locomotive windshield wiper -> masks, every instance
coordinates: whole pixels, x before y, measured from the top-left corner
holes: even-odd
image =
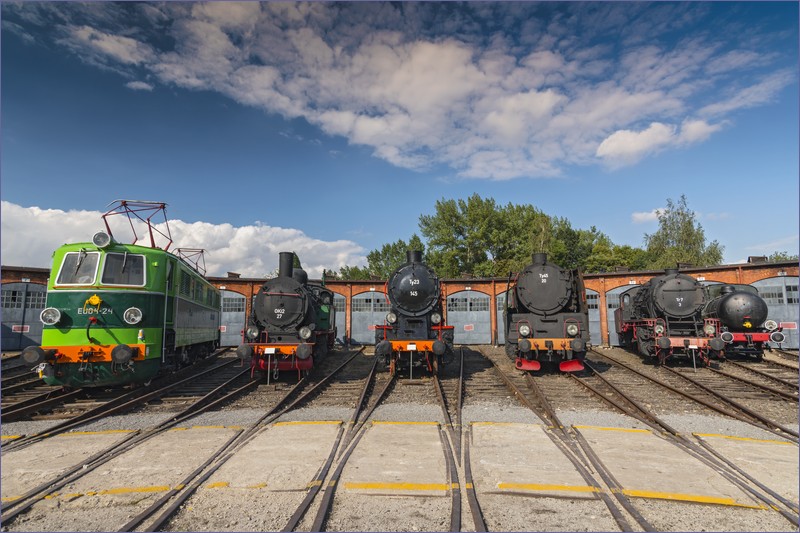
[[[128,253],[126,250],[124,253],[122,268],[121,266],[121,272],[124,272],[126,266]]]
[[[83,261],[87,254],[85,250],[86,249],[81,248],[79,258],[77,262],[73,276],[77,273]]]

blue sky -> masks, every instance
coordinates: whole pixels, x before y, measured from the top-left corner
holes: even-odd
[[[2,264],[47,267],[52,250],[62,242],[87,240],[100,226],[99,214],[114,198],[166,201],[176,246],[207,248],[208,274],[223,275],[228,270],[259,276],[276,269],[278,251],[295,249],[311,275],[347,264],[364,264],[368,251],[418,232],[419,215],[433,213],[436,200],[481,195],[501,203],[531,204],[553,216],[567,217],[575,228],[597,227],[616,243],[642,246],[644,234],[656,231],[655,210],[685,194],[708,238],[725,246],[724,262],[741,262],[751,255],[798,251],[798,10],[797,2],[597,3],[134,3],[2,3],[2,161]]]

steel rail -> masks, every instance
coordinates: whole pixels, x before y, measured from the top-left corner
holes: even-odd
[[[709,367],[709,370],[753,387],[767,392],[791,401],[798,402],[798,395],[797,390],[795,393],[791,393],[778,389],[774,387],[756,382],[750,379],[735,375],[720,369],[716,369]]]
[[[326,376],[322,380],[283,409],[279,409],[292,395],[309,383],[306,375],[296,384],[266,413],[245,430],[224,449],[219,451],[213,461],[207,466],[205,471],[190,484],[186,484],[179,492],[173,495],[175,501],[160,513],[143,531],[155,531],[163,525],[186,500],[196,492],[205,481],[246,445],[268,428],[269,424],[312,395],[322,386],[328,382],[358,355],[364,350],[361,348],[355,352],[339,366]],[[138,526],[160,509],[164,502],[159,505],[153,505],[140,515]]]
[[[318,532],[324,531],[324,526],[332,507],[333,500],[338,482],[341,477],[342,472],[350,456],[357,446],[362,437],[366,434],[365,423],[383,399],[390,387],[395,383],[397,373],[389,374],[389,378],[384,386],[377,396],[376,400],[367,411],[365,411],[364,417],[355,430],[354,436],[341,458],[325,489],[322,499],[313,523],[311,527],[311,531]]]
[[[551,425],[560,431],[560,437],[551,431],[544,431],[556,446],[573,464],[588,485],[595,489],[595,496],[603,501],[622,531],[630,533],[633,529],[626,518],[583,463],[580,455],[575,447],[576,443],[580,444],[576,436],[566,431],[554,411],[537,386],[533,393],[539,392],[537,399],[548,408],[540,409],[533,405],[503,371],[492,357],[486,357],[491,361],[501,378],[522,403],[536,414],[551,419]],[[636,521],[643,530],[648,532],[655,531],[654,527],[634,508],[627,496],[612,488],[619,485],[603,465],[592,460],[592,453],[587,453],[586,458],[609,486],[613,495]],[[530,385],[531,381],[526,378],[526,382]]]
[[[620,366],[629,370],[647,380],[657,384],[662,387],[721,414],[746,423],[752,423],[752,421],[742,416],[741,414],[719,406],[702,398],[699,398],[685,391],[679,389],[653,376],[649,376],[627,364],[608,355],[592,350],[593,353],[609,360]],[[784,433],[769,426],[760,426],[768,431],[781,437],[786,438]],[[662,368],[670,368],[663,365]]]
[[[696,458],[742,489],[780,513],[793,524],[798,525],[798,506],[759,481],[719,453],[702,440],[691,440],[679,432],[657,415],[623,392],[595,369],[591,364],[585,361],[586,365],[600,380],[631,405],[635,407],[637,412],[631,413],[621,407],[617,402],[598,391],[583,378],[572,377],[608,403],[659,432],[665,432],[664,437],[670,442]],[[755,485],[787,507],[794,515],[790,514],[779,508],[767,497],[748,486],[738,475]]]
[[[6,423],[16,421],[36,412],[85,395],[85,391],[80,389],[71,391],[67,391],[62,388],[57,389],[45,392],[27,400],[10,405],[0,411],[0,421]]]
[[[669,367],[662,366],[667,370],[691,383],[695,386],[731,405],[767,426],[777,429],[787,434],[795,437],[794,441],[798,443],[797,438],[800,438],[800,433],[794,430],[788,428],[763,416],[759,413],[735,400],[720,393],[701,383],[697,380],[688,376],[683,373]]]
[[[735,361],[728,360],[725,365],[732,365],[758,375],[775,382],[783,384],[796,390],[798,389],[798,383],[790,381],[757,369],[751,367]],[[797,370],[794,371],[797,373]]]
[[[474,531],[477,533],[484,533],[488,531],[486,526],[482,510],[478,501],[471,469],[470,448],[470,442],[472,438],[471,427],[468,427],[465,435],[464,454],[465,489],[474,525]]]
[[[443,428],[439,425],[439,434],[447,468],[447,475],[449,481],[451,496],[450,533],[456,533],[461,531],[461,494],[457,470],[452,450],[447,443],[447,438]]]
[[[341,425],[337,437],[326,462],[317,473],[315,477],[308,485],[309,489],[305,497],[282,530],[284,532],[290,532],[294,530],[307,511],[322,486],[336,455],[337,449],[340,449],[340,445],[345,429],[345,425]],[[352,428],[357,420],[362,408],[366,395],[373,383],[376,371],[378,359],[376,357],[361,392],[358,401],[350,420],[347,425],[348,430]],[[347,441],[345,444],[341,449],[347,446]]]
[[[220,364],[160,388],[148,392],[149,387],[135,390],[124,394],[109,402],[49,428],[44,432],[28,436],[12,443],[7,449],[9,451],[21,448],[64,432],[73,428],[128,409],[146,402],[154,398],[159,397],[173,390],[213,373],[234,363],[238,362],[238,359],[231,359]]]

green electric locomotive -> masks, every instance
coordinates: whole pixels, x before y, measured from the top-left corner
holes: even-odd
[[[210,353],[219,346],[220,322],[220,292],[204,278],[194,265],[182,257],[160,248],[115,242],[108,231],[95,233],[91,243],[66,244],[55,250],[47,291],[46,307],[39,315],[43,324],[42,345],[27,347],[22,355],[25,361],[37,370],[47,384],[71,387],[101,387],[149,382],[163,367],[176,367]]]

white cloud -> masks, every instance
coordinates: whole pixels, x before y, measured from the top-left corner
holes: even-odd
[[[722,128],[724,124],[710,124],[705,121],[687,119],[682,122],[679,132],[675,126],[654,122],[646,129],[641,131],[619,130],[610,135],[600,143],[595,154],[613,168],[634,164],[650,154],[656,153],[668,147],[684,146],[704,141],[712,134]]]
[[[637,162],[648,154],[659,150],[673,141],[675,134],[675,128],[661,123],[654,122],[645,130],[639,132],[628,130],[619,130],[607,137],[597,148],[597,156],[605,160],[612,166],[620,166]]]
[[[325,241],[308,236],[302,230],[269,226],[258,222],[251,225],[236,227],[229,224],[212,224],[204,222],[187,223],[180,220],[170,220],[169,225],[173,241],[171,248],[202,248],[206,250],[205,259],[208,276],[223,276],[229,271],[235,271],[247,277],[262,277],[274,271],[278,265],[278,254],[282,251],[295,251],[310,277],[320,277],[323,269],[336,270],[345,265],[366,265],[365,249],[354,242],[347,240]],[[44,210],[37,207],[24,207],[2,200],[1,254],[4,265],[49,267],[52,254],[57,247],[67,242],[90,242],[92,234],[104,228],[100,212],[51,209]],[[121,242],[133,242],[133,236],[120,215],[110,218],[115,237]],[[149,245],[149,239],[141,224],[137,224],[138,244]],[[156,236],[156,245],[162,247],[167,243],[162,237]]]
[[[660,4],[569,3],[545,10],[538,3],[460,4],[441,9],[432,4],[278,2],[125,4],[127,10],[116,4],[30,3],[9,7],[17,33],[25,31],[23,23],[56,28],[60,42],[90,63],[117,70],[133,80],[147,74],[159,83],[191,89],[216,91],[238,102],[289,118],[303,118],[325,132],[371,148],[375,156],[402,167],[420,170],[446,164],[461,177],[499,179],[558,176],[564,166],[604,164],[612,168],[633,164],[660,151],[702,142],[724,126],[729,112],[770,103],[796,76],[794,67],[779,70],[784,57],[773,50],[760,50],[759,28],[752,27],[745,41],[705,8]],[[609,35],[625,35],[616,47],[600,44]],[[131,27],[130,10],[141,14],[140,26]],[[703,22],[706,32],[682,32]],[[133,81],[128,87],[147,90],[145,86]],[[689,37],[673,40],[679,30]]]
[[[635,212],[631,214],[631,218],[632,222],[636,224],[653,222],[654,221],[658,221],[659,214],[664,211],[664,208],[656,208],[651,211],[647,212]]]
[[[134,81],[126,83],[126,87],[134,90],[138,90],[153,91],[154,86],[145,82],[139,81]]]

